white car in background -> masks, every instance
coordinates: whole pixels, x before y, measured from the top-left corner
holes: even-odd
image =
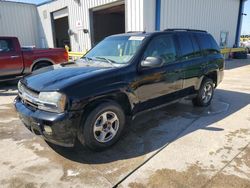
[[[242,42],[241,41],[241,46],[245,48],[246,48],[248,54],[249,52],[250,54],[250,40]]]

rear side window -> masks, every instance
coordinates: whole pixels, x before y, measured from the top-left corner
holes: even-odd
[[[185,60],[187,60],[200,56],[200,50],[198,44],[194,42],[192,36],[187,33],[179,33],[177,34],[178,38],[180,47],[180,59]]]
[[[13,49],[12,40],[8,39],[0,39],[0,52],[6,52],[13,51]]]
[[[217,43],[214,38],[210,35],[208,35],[210,39],[212,49],[219,51],[220,51],[220,49]]]
[[[158,57],[163,59],[165,65],[166,64],[170,63],[176,60],[176,49],[173,35],[161,35],[163,36],[158,36],[153,39],[152,40],[148,45],[148,46],[143,56],[144,60],[145,59],[148,57]]]
[[[203,33],[197,33],[199,34],[195,34],[197,40],[199,44],[201,49],[206,55],[211,54],[215,54],[220,53],[220,52],[219,48],[217,44],[211,35]]]

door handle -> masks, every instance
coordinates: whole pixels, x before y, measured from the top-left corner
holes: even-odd
[[[176,70],[173,72],[178,73],[182,72],[180,71],[182,70]]]
[[[17,55],[15,56],[11,56],[12,59],[21,57]]]

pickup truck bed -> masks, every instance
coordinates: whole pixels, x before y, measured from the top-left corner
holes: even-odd
[[[18,39],[15,37],[0,37],[0,80],[4,80],[13,78],[27,74],[37,69],[47,66],[55,64],[63,63],[68,61],[68,55],[65,49],[61,48],[50,49],[27,48],[21,48]]]

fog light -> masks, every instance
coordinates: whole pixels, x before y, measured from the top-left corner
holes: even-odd
[[[44,128],[44,129],[46,133],[46,134],[51,135],[52,133],[52,128],[49,126],[45,125]]]

